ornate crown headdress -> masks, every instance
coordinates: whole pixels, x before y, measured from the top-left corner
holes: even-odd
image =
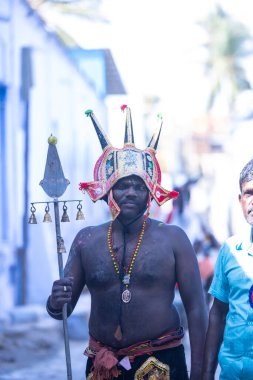
[[[123,149],[113,148],[106,134],[98,122],[92,110],[88,110],[84,113],[90,117],[97,133],[103,152],[95,164],[94,173],[94,181],[90,182],[84,182],[80,183],[79,189],[88,193],[93,202],[108,196],[108,202],[113,220],[119,215],[120,209],[113,197],[112,188],[119,179],[132,175],[136,175],[143,179],[149,191],[149,198],[147,208],[146,217],[148,217],[151,199],[154,198],[159,207],[168,200],[178,198],[179,192],[165,190],[161,185],[161,172],[159,164],[155,156],[162,127],[162,118],[160,117],[160,124],[158,128],[154,133],[146,149],[142,150],[135,148],[131,114],[130,108],[124,105],[120,108],[126,112],[126,119],[124,144]]]

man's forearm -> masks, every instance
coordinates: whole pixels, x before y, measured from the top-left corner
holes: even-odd
[[[199,308],[189,312],[188,319],[189,334],[191,351],[191,373],[190,380],[199,380],[200,378],[203,361],[204,346],[205,342],[205,338],[207,326],[207,316],[205,310],[200,311]]]
[[[210,312],[209,320],[209,324],[207,333],[205,345],[204,360],[202,375],[201,380],[214,380],[215,373],[218,363],[218,355],[223,338],[224,331],[225,325],[225,321],[226,313],[222,315],[213,307]]]
[[[209,380],[214,379],[215,372],[217,368],[218,362],[218,355],[220,347],[222,342],[224,329],[224,325],[219,327],[218,328],[214,330],[213,325],[213,323],[210,317],[210,322],[206,340],[205,349],[203,369],[203,375],[202,380]],[[217,325],[215,322],[215,326]],[[215,335],[213,332],[215,331]]]

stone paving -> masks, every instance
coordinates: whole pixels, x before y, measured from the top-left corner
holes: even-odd
[[[0,375],[1,380],[59,380],[67,380],[66,362],[65,357],[65,352],[63,348],[56,353],[50,357],[46,358],[39,362],[33,363],[27,367],[13,370],[8,373]],[[71,358],[72,372],[72,380],[85,380],[85,374],[86,358],[82,353],[87,344],[79,341],[70,341]]]
[[[0,380],[67,380],[66,362],[64,344],[62,321],[53,320],[45,311],[45,307],[31,307],[19,307],[14,309],[10,319],[2,329],[0,328]],[[72,380],[85,380],[85,375],[86,357],[82,354],[87,344],[88,335],[87,326],[87,313],[82,310],[81,317],[78,308],[74,315],[68,319],[68,327],[70,339],[70,346],[72,369]]]

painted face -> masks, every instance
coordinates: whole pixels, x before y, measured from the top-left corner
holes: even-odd
[[[253,180],[247,182],[243,182],[242,187],[242,191],[240,195],[239,196],[239,200],[242,208],[243,214],[247,222],[251,225],[253,225]]]
[[[139,214],[143,212],[144,213],[147,207],[148,197],[148,190],[143,180],[137,176],[133,175],[121,179],[114,185],[113,190],[113,196],[115,200],[119,206],[121,210],[120,217],[133,218]]]

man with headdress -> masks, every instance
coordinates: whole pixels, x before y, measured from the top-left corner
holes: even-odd
[[[85,285],[91,294],[91,309],[89,323],[90,340],[84,354],[88,356],[86,373],[87,379],[93,380],[114,379],[164,379],[187,380],[188,376],[182,339],[184,335],[178,314],[173,304],[175,286],[177,282],[187,314],[191,349],[191,380],[199,380],[206,327],[206,310],[196,256],[188,238],[181,228],[163,223],[148,217],[152,198],[160,205],[178,196],[178,192],[165,190],[161,185],[161,171],[155,155],[161,130],[162,122],[145,150],[135,148],[130,109],[126,106],[121,107],[126,113],[126,123],[124,147],[120,149],[113,148],[91,109],[85,112],[92,121],[100,141],[103,151],[94,168],[94,182],[80,183],[80,189],[88,193],[94,203],[101,198],[107,202],[112,215],[112,221],[98,226],[87,227],[81,230],[73,241],[65,269],[65,278],[54,282],[51,295],[48,299],[47,308],[49,315],[56,319],[62,319],[62,307],[65,302],[68,306],[68,316],[72,312]]]

